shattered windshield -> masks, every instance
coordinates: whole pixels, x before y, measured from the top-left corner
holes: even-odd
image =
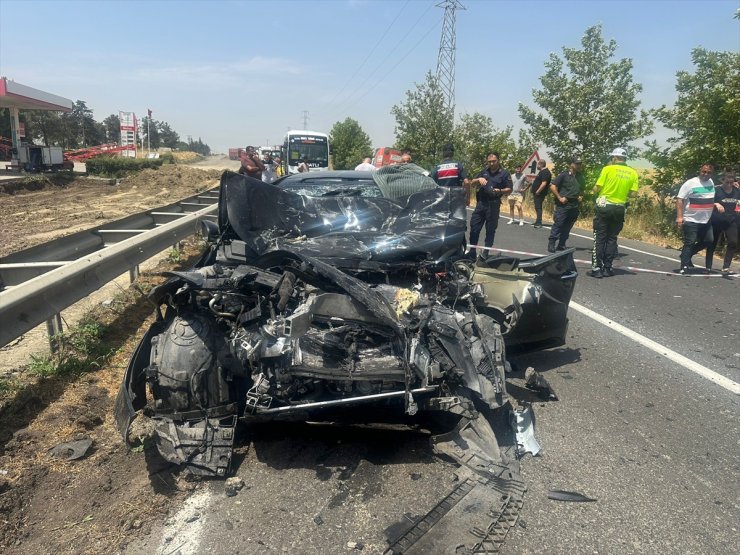
[[[285,189],[297,194],[315,197],[348,195],[366,197],[383,197],[382,193],[378,187],[372,179],[340,177],[328,178],[317,177],[293,182],[286,180],[280,185]]]

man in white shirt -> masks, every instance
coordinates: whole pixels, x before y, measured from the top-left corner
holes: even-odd
[[[685,274],[693,267],[692,256],[713,243],[713,232],[710,220],[714,207],[715,188],[711,176],[714,167],[710,164],[703,164],[700,169],[699,175],[685,182],[679,190],[676,201],[676,208],[677,212],[676,223],[682,228],[683,236],[683,245],[680,256],[680,273]]]
[[[363,159],[363,162],[355,167],[355,171],[374,171],[378,168],[371,164],[371,157],[367,157]]]

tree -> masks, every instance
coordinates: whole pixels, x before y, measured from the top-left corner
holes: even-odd
[[[121,138],[120,127],[120,117],[116,114],[110,114],[102,123],[105,129],[105,139],[107,143],[120,143]]]
[[[159,131],[159,122],[147,116],[142,119],[140,125],[140,131],[143,138],[144,148],[158,149],[161,142]]]
[[[581,40],[582,49],[563,47],[563,60],[553,52],[545,63],[546,73],[540,77],[541,87],[532,91],[534,101],[543,111],[539,112],[523,104],[519,104],[519,115],[530,129],[534,139],[546,145],[556,166],[565,167],[574,154],[583,158],[585,167],[593,169],[602,164],[610,151],[616,147],[623,147],[652,133],[652,122],[647,111],[639,110],[640,102],[637,97],[643,86],[632,81],[632,59],[611,60],[618,46],[614,40],[604,42],[600,24],[587,29]]]
[[[157,123],[158,128],[158,132],[160,140],[160,146],[167,147],[173,149],[177,148],[177,144],[179,143],[180,139],[179,134],[172,130],[170,126],[167,122],[162,121]]]
[[[27,140],[39,142],[47,146],[56,146],[63,145],[64,139],[64,125],[60,113],[56,112],[37,110],[23,112],[26,125]]]
[[[71,112],[63,115],[61,119],[66,120],[66,138],[71,148],[102,144],[105,140],[105,131],[103,127],[94,120],[93,111],[87,107],[85,101],[78,100],[75,101]]]
[[[348,117],[342,122],[337,121],[329,132],[332,149],[333,167],[338,170],[347,169],[352,169],[366,157],[373,155],[370,137],[365,132],[357,121]]]
[[[512,172],[516,166],[524,163],[536,147],[535,141],[524,130],[520,131],[518,141],[512,137],[513,130],[510,126],[501,131],[495,127],[491,118],[476,112],[472,114],[463,114],[455,127],[453,135],[453,143],[456,149],[456,157],[462,161],[472,174],[485,166],[485,161],[488,154],[494,151],[499,152],[502,166]]]
[[[675,183],[695,174],[704,162],[714,163],[719,171],[726,165],[733,165],[740,162],[740,134],[737,127],[740,120],[740,53],[708,51],[702,48],[694,48],[692,52],[692,61],[695,67],[694,74],[684,70],[677,73],[676,90],[679,96],[673,108],[660,107],[654,112],[657,119],[667,128],[678,134],[668,140],[668,147],[660,148],[655,141],[647,143],[648,149],[646,156],[656,167],[656,174],[653,179],[655,191],[661,196],[670,195]]]
[[[210,155],[211,151],[210,146],[202,142],[202,141],[199,137],[197,141],[189,140],[188,145],[188,150],[206,156]]]
[[[441,155],[442,146],[452,140],[453,130],[451,108],[447,107],[444,94],[438,82],[431,72],[428,72],[424,83],[416,84],[416,89],[406,91],[406,100],[398,105],[394,105],[391,111],[396,120],[395,132],[396,138],[395,147],[403,150],[407,150],[412,153],[415,161],[420,166],[429,167],[438,161]]]

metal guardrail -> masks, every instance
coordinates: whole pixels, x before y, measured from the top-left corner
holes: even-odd
[[[0,348],[41,323],[58,320],[60,312],[127,271],[133,271],[142,262],[193,234],[200,219],[216,217],[217,204],[192,203],[203,208],[190,213],[173,209],[136,215],[119,221],[139,222],[150,214],[157,227],[147,230],[137,228],[123,229],[97,229],[82,233],[74,240],[60,240],[54,249],[44,244],[3,258],[0,267],[0,275],[6,286],[0,293]],[[201,195],[203,202],[217,200],[217,195]],[[53,260],[61,255],[71,256],[74,260]],[[115,234],[120,241],[109,245]]]

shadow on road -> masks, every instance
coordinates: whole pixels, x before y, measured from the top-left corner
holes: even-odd
[[[338,479],[347,480],[364,460],[375,465],[387,465],[413,463],[434,463],[435,456],[430,445],[428,432],[385,425],[381,428],[372,428],[359,425],[341,425],[329,423],[271,423],[255,425],[247,433],[246,441],[250,441],[253,449],[259,461],[277,470],[300,468],[315,470],[317,479],[324,481],[331,478],[334,473],[338,473]]]
[[[580,349],[575,349],[567,347],[561,347],[530,353],[525,353],[510,357],[510,361],[514,372],[521,372],[522,376],[526,367],[531,366],[540,373],[572,364],[578,364],[581,360],[581,354]]]

